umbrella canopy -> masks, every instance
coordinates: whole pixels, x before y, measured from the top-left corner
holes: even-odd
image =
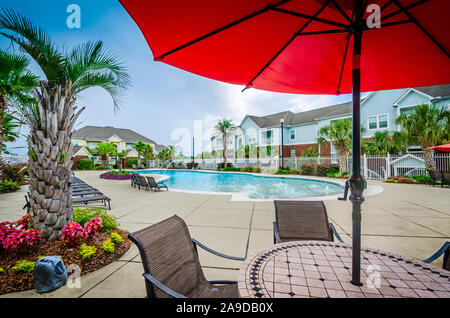
[[[352,283],[360,286],[361,211],[365,182],[360,172],[360,92],[450,83],[450,38],[447,33],[450,28],[450,0],[371,0],[369,6],[367,0],[202,0],[189,1],[181,0],[150,1],[120,0],[123,5],[141,29],[153,53],[154,59],[205,77],[251,88],[287,93],[310,94],[329,94],[352,93],[352,124],[353,128],[352,157],[352,175],[347,184],[351,191],[353,229],[352,234]],[[374,15],[380,20],[373,19]]]
[[[444,144],[446,145],[441,145],[433,147],[426,148],[429,150],[434,150],[446,152],[450,152],[450,144]]]
[[[202,0],[188,1],[182,0],[148,1],[121,0],[123,5],[141,29],[153,53],[154,59],[202,76],[221,81],[271,91],[304,94],[335,94],[352,92],[352,51],[354,39],[350,24],[353,13],[353,0],[293,0],[289,1],[263,0]],[[449,83],[450,65],[449,54],[450,44],[449,29],[450,0],[419,1],[415,0],[370,0],[369,4],[378,4],[381,9],[381,27],[369,29],[364,33],[360,63],[362,69],[361,92]],[[371,14],[366,11],[365,18]]]

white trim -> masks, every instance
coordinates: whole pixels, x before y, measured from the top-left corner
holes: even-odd
[[[393,106],[398,106],[399,102],[403,99],[411,92],[415,92],[426,97],[430,100],[433,99],[433,96],[428,95],[413,88],[409,88],[406,92],[397,99],[393,104]]]

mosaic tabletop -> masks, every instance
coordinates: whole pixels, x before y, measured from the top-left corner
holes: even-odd
[[[240,297],[267,298],[342,297],[346,298],[363,297],[400,297],[431,298],[450,298],[450,272],[423,262],[374,249],[365,248],[361,249],[361,287],[351,284],[352,249],[350,245],[333,242],[313,241],[295,241],[275,245],[249,257],[242,266],[239,273],[238,285]]]

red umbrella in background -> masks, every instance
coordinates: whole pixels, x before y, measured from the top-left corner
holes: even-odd
[[[361,207],[365,182],[360,173],[360,92],[450,83],[450,15],[450,1],[446,0],[262,0],[198,0],[192,1],[178,0],[152,1],[120,0],[123,5],[141,29],[152,51],[154,59],[205,77],[251,88],[287,93],[310,94],[328,94],[353,93],[353,152],[352,176],[348,182],[351,192],[350,199],[353,205],[353,250],[352,283],[360,285],[360,263]]]
[[[446,152],[450,152],[450,144],[444,144],[446,145],[442,145],[426,148],[429,150],[433,150]]]

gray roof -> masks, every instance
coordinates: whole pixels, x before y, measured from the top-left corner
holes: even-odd
[[[291,126],[312,123],[321,118],[349,115],[352,113],[352,102],[348,102],[340,104],[324,107],[308,111],[297,113],[293,113],[289,111],[282,112],[265,116],[258,116],[248,115],[246,116],[256,123],[255,124],[261,128],[266,128],[280,125],[280,119],[284,117],[284,124],[287,126]],[[413,88],[432,97],[445,97],[450,96],[450,84],[443,84],[445,85],[440,85],[417,87]]]
[[[450,96],[450,84],[444,84],[442,85],[426,86],[418,87],[414,87],[414,89],[433,97],[445,97]]]
[[[155,144],[155,148],[154,151],[159,152],[164,149],[167,148],[166,146],[158,144]]]
[[[269,115],[267,116],[257,116],[247,115],[257,125],[261,128],[265,128],[272,127],[280,125],[280,121],[283,117],[285,126],[291,126],[298,125],[315,122],[319,118],[338,116],[346,115],[351,114],[352,108],[352,103],[350,102],[341,104],[335,105],[298,113],[294,113],[290,111],[287,111]]]
[[[73,149],[73,153],[75,154],[83,147],[81,146],[74,146]]]
[[[154,141],[135,132],[129,129],[117,128],[112,127],[108,126],[104,127],[92,126],[86,126],[78,130],[73,133],[72,138],[82,139],[89,140],[106,140],[112,136],[116,135],[126,142],[133,143],[140,141],[156,144]]]

